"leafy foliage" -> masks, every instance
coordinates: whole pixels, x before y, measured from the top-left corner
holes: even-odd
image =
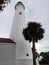
[[[5,4],[11,3],[10,2],[10,0],[0,0],[0,11],[3,11],[6,6]]]
[[[43,37],[44,29],[40,27],[43,26],[39,23],[33,22],[29,22],[28,25],[28,27],[24,29],[23,30],[23,34],[25,39],[30,41],[29,42],[33,41],[32,40],[32,36],[33,37],[35,42],[37,42],[37,41],[42,39]]]
[[[35,46],[35,42],[37,42],[37,41],[42,39],[44,35],[43,36],[44,32],[44,29],[43,29],[41,24],[39,23],[33,22],[29,22],[27,27],[23,29],[23,33],[25,40],[29,40],[30,43],[32,41],[33,42],[33,46],[32,50],[33,54],[33,65],[36,65],[36,59]]]
[[[41,57],[42,55],[43,59],[41,59],[40,63],[43,64],[44,64],[44,61],[46,65],[47,64],[49,63],[49,52],[41,52],[40,55]]]
[[[39,62],[41,64],[48,64],[48,61],[46,59],[42,58]]]

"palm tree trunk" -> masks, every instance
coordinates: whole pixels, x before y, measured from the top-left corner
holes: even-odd
[[[35,45],[34,38],[32,38],[33,46],[32,50],[34,51],[32,51],[33,55],[33,65],[36,65],[36,58],[35,49]]]

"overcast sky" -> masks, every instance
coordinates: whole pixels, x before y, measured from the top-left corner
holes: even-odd
[[[22,1],[25,6],[25,11],[26,21],[28,22],[29,21],[33,21],[40,22],[43,26],[43,27],[45,30],[44,38],[40,41],[39,40],[37,44],[36,42],[36,47],[38,51],[48,51],[49,49],[49,0],[20,0],[21,1]],[[0,37],[5,37],[3,38],[8,37],[10,36],[10,34],[11,28],[14,16],[15,11],[14,7],[15,5],[19,0],[11,0],[11,3],[5,8],[3,12],[0,12]]]

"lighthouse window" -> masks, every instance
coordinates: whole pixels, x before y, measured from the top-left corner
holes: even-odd
[[[20,16],[22,13],[23,12],[19,12]]]
[[[28,52],[26,55],[27,56],[29,56]]]

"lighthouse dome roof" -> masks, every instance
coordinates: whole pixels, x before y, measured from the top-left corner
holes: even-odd
[[[21,1],[17,2],[17,4],[15,6],[15,10],[18,5],[22,5],[25,10],[25,7]]]

